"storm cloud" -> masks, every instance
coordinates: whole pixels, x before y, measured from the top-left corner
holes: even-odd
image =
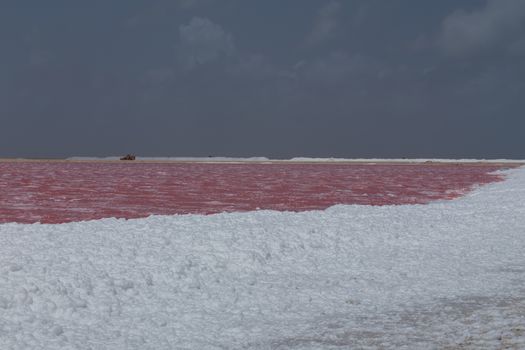
[[[197,65],[217,60],[224,56],[231,56],[235,50],[235,46],[231,34],[225,32],[221,26],[214,23],[207,18],[193,17],[188,25],[181,25],[179,29],[180,41],[180,48],[179,52],[183,55],[184,62],[187,68],[192,68]]]
[[[442,32],[439,41],[439,45],[446,54],[454,56],[465,56],[488,52],[492,49],[501,49],[506,45],[516,46],[518,41],[525,39],[524,28],[525,30],[525,2],[521,0],[489,0],[482,8],[476,9],[469,12],[462,10],[457,10],[445,18],[442,25]]]
[[[0,36],[4,48],[0,60],[0,156],[59,157],[78,155],[117,155],[131,152],[145,156],[265,156],[283,158],[298,156],[331,157],[432,157],[525,158],[525,60],[525,2],[518,0],[448,0],[438,1],[314,0],[224,1],[202,0],[103,2],[76,4],[65,1],[40,2],[33,0],[22,3],[9,0],[0,13]]]
[[[333,37],[336,31],[339,24],[338,21],[338,16],[341,9],[341,4],[337,1],[332,0],[326,5],[321,8],[318,15],[313,28],[311,32],[307,38],[307,43],[311,45],[315,45],[323,42]]]

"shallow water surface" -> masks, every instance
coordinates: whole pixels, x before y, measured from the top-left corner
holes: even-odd
[[[262,209],[297,211],[323,209],[336,204],[382,205],[427,203],[435,200],[456,198],[470,190],[473,186],[501,180],[501,176],[490,173],[502,167],[497,165],[451,164],[337,164],[331,163],[307,164],[273,163],[269,164],[251,163],[205,163],[47,162],[0,162],[0,223],[14,222],[25,223],[60,223],[109,217],[130,218],[146,217],[152,214],[205,214]]]

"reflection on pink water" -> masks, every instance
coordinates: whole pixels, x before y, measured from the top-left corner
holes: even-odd
[[[266,209],[300,211],[326,208],[335,204],[356,204],[379,205],[425,203],[439,199],[452,199],[468,191],[472,186],[500,180],[499,175],[489,174],[502,166],[456,165],[436,165],[426,164],[404,165],[380,164],[376,165],[354,164],[254,164],[156,163],[54,162],[0,162],[0,223],[14,222],[25,223],[60,223],[109,217],[130,218],[145,217],[152,214],[210,213]]]

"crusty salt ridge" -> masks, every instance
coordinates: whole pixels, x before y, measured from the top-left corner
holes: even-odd
[[[507,181],[484,186],[460,199],[423,205],[373,207],[367,206],[336,206],[323,211],[289,213],[265,211],[214,215],[158,216],[127,221],[112,219],[56,225],[0,224],[0,349],[252,349],[431,348],[491,349],[500,347],[525,348],[525,168],[506,171]]]

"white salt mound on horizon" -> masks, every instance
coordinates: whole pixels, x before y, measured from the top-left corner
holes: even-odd
[[[326,210],[299,213],[266,211],[212,215],[158,216],[133,220],[110,219],[57,225],[0,224],[0,349],[343,349],[354,348],[417,349],[454,348],[468,349],[525,348],[525,168],[506,171],[507,181],[483,186],[462,198],[423,205],[382,206],[336,206]]]
[[[331,157],[327,158],[295,157],[287,159],[275,159],[264,157],[221,157],[217,156],[203,157],[149,157],[137,156],[135,160],[150,161],[171,161],[194,162],[231,162],[248,163],[281,162],[295,162],[299,163],[303,162],[322,163],[344,163],[348,162],[384,163],[392,162],[415,163],[429,162],[448,163],[516,163],[520,164],[525,163],[525,160],[511,159],[449,159],[427,158],[337,158]],[[119,160],[120,156],[96,157],[88,157],[77,156],[66,158],[66,160],[81,161],[97,160],[102,161],[110,161]]]

